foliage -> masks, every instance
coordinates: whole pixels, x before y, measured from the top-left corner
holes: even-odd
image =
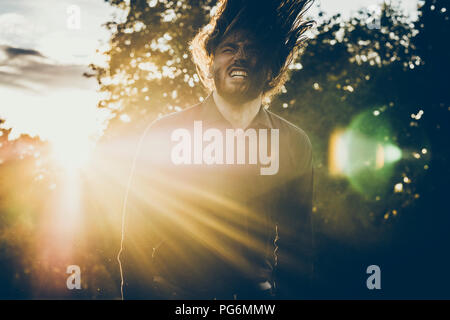
[[[436,297],[449,297],[445,290],[449,284],[441,278],[450,265],[444,245],[449,243],[447,232],[449,221],[446,190],[449,176],[448,150],[450,97],[446,77],[449,73],[449,1],[426,0],[422,4],[418,21],[411,23],[395,5],[384,5],[381,11],[380,28],[373,28],[374,13],[364,10],[347,20],[336,15],[321,22],[297,61],[293,63],[291,76],[282,93],[271,102],[271,109],[304,129],[313,141],[315,164],[315,216],[318,239],[318,270],[329,297],[369,297],[360,279],[368,264],[377,263],[390,270],[384,281],[390,281],[396,285],[384,291],[384,297],[424,297],[424,292],[433,292]],[[106,0],[113,6],[123,9],[124,15],[106,24],[111,33],[106,65],[91,65],[105,98],[99,102],[99,107],[112,109],[116,115],[105,134],[114,142],[128,132],[140,133],[145,125],[160,114],[172,112],[199,102],[206,94],[200,83],[188,51],[189,41],[207,21],[215,0],[147,0]],[[2,272],[0,296],[12,298],[43,297],[73,297],[62,288],[52,291],[51,281],[65,279],[66,275],[62,268],[70,258],[61,259],[56,266],[51,263],[57,259],[51,250],[53,245],[42,241],[43,234],[38,232],[47,220],[48,200],[52,198],[60,173],[48,163],[49,151],[46,145],[36,139],[24,136],[14,141],[8,140],[9,130],[0,129],[0,268]],[[74,298],[117,298],[118,269],[115,260],[119,238],[120,212],[122,186],[117,187],[118,181],[126,181],[126,174],[116,170],[117,176],[103,178],[105,183],[83,176],[83,212],[85,231],[77,237],[74,254],[84,270],[91,270],[87,277],[85,291]],[[362,113],[373,117],[375,128],[380,123],[388,127],[388,141],[403,150],[404,157],[394,165],[392,177],[375,193],[362,193],[354,189],[348,177],[330,175],[330,138],[336,129],[348,129]],[[98,146],[98,152],[109,150],[107,142]],[[403,184],[402,192],[394,192],[394,184]],[[427,273],[429,281],[417,279]],[[360,132],[369,132],[368,126],[363,126]],[[108,203],[102,206],[98,203],[106,199]],[[48,257],[37,254],[47,251]],[[409,281],[413,278],[417,280],[412,286]]]

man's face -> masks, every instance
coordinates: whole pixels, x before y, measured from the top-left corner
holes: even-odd
[[[218,46],[215,51],[211,72],[213,76],[216,89],[220,96],[226,100],[234,104],[241,104],[252,100],[258,97],[262,92],[269,75],[268,71],[269,69],[266,59],[264,59],[261,48],[254,39],[252,35],[244,30],[238,30],[232,32],[225,37]]]

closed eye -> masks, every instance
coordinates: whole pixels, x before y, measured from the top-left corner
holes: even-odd
[[[230,53],[235,52],[236,47],[235,49],[234,45],[228,43],[223,45],[222,44],[220,51],[220,52],[225,53]]]

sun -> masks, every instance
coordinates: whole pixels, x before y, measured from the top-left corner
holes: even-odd
[[[53,157],[57,165],[68,171],[74,171],[79,170],[83,168],[88,164],[90,160],[93,147],[93,143],[89,139],[77,136],[66,136],[64,135],[59,138],[52,141],[52,151]]]

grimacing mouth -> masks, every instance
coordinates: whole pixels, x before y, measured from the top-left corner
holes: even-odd
[[[238,78],[242,79],[247,78],[249,73],[247,69],[239,67],[232,67],[229,72],[228,75],[233,78]]]

